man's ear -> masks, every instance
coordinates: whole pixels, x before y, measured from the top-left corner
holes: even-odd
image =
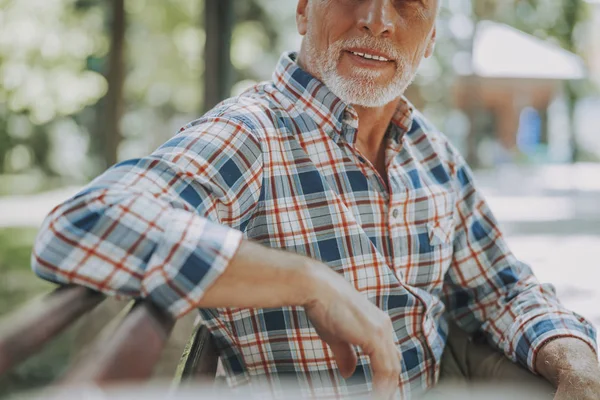
[[[425,58],[428,58],[432,56],[435,48],[436,39],[437,35],[437,27],[434,27],[430,38],[428,42],[427,47],[425,53]]]
[[[308,16],[308,0],[299,0],[297,6],[296,14],[297,28],[299,34],[304,36],[307,32]]]

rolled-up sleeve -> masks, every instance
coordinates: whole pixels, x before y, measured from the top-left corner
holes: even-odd
[[[467,332],[483,331],[493,345],[503,352],[512,360],[520,363],[535,372],[536,355],[542,346],[552,339],[563,337],[576,337],[587,343],[593,350],[597,352],[596,333],[594,327],[582,317],[566,309],[557,298],[554,287],[549,284],[542,284],[537,280],[529,266],[521,262],[511,253],[494,217],[480,191],[476,188],[472,173],[464,160],[451,146],[457,196],[455,210],[456,224],[453,262],[445,277],[443,292],[443,299],[450,316]]]
[[[262,154],[259,141],[241,121],[219,117],[207,117],[182,131],[150,156],[118,164],[93,181],[77,195],[55,208],[45,220],[36,241],[32,257],[32,269],[41,278],[60,284],[80,284],[109,295],[147,298],[177,318],[197,307],[204,293],[226,268],[242,241],[242,231],[252,216],[260,195],[262,180]]]

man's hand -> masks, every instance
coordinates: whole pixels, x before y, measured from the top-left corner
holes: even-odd
[[[206,308],[227,307],[269,308],[291,306],[303,306],[310,320],[320,337],[330,346],[342,375],[349,378],[356,368],[357,356],[352,346],[358,346],[370,357],[374,387],[380,397],[388,399],[396,392],[401,368],[400,354],[394,343],[393,327],[389,316],[370,302],[339,274],[320,262],[293,253],[266,248],[255,243],[244,241],[224,272],[206,292],[197,306]]]
[[[371,303],[342,277],[325,266],[315,265],[314,270],[315,284],[314,297],[304,307],[318,334],[330,347],[335,357],[338,367],[345,378],[351,377],[356,367],[357,357],[353,345],[359,346],[370,358],[373,376],[373,385],[378,396],[385,399],[392,398],[398,388],[398,382],[401,371],[401,355],[395,344],[393,337],[393,328],[389,316]]]
[[[586,343],[576,338],[560,338],[547,343],[539,352],[536,364],[537,371],[557,387],[556,400],[569,400],[573,399],[584,400],[595,400],[600,399],[600,366],[596,355]]]

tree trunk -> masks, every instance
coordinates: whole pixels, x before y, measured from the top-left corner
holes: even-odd
[[[575,111],[579,96],[574,87],[572,82],[567,82],[566,85],[567,103],[568,107],[570,131],[571,155],[571,160],[573,164],[579,160],[581,150],[576,130]],[[583,4],[581,0],[564,0],[563,8],[566,22],[567,22],[568,31],[566,39],[567,45],[567,50],[575,53],[577,52],[574,33]]]
[[[233,77],[233,71],[230,58],[231,42],[234,21],[233,4],[233,0],[205,0],[205,11],[204,11],[206,35],[205,56],[204,90],[205,90],[203,106],[204,111],[207,111],[224,99],[230,96]]]
[[[123,90],[125,75],[125,38],[126,22],[124,0],[111,0],[112,19],[111,24],[111,45],[108,57],[108,70],[107,74],[108,86],[108,91],[105,100],[105,127],[103,131],[105,139],[104,158],[107,167],[115,164],[118,160],[118,148],[122,138],[120,124],[124,108]]]

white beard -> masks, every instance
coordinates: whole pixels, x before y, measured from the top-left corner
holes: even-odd
[[[343,40],[333,43],[326,52],[318,52],[313,43],[311,32],[307,32],[305,39],[306,55],[312,66],[320,76],[322,81],[339,99],[348,104],[371,108],[381,107],[401,97],[414,78],[415,73],[399,52],[386,42],[368,37],[351,40]],[[354,68],[351,77],[343,77],[338,72],[338,62],[344,49],[352,47],[358,47],[375,49],[394,57],[396,64],[396,73],[389,83],[385,84],[378,83],[379,72],[361,68]]]

